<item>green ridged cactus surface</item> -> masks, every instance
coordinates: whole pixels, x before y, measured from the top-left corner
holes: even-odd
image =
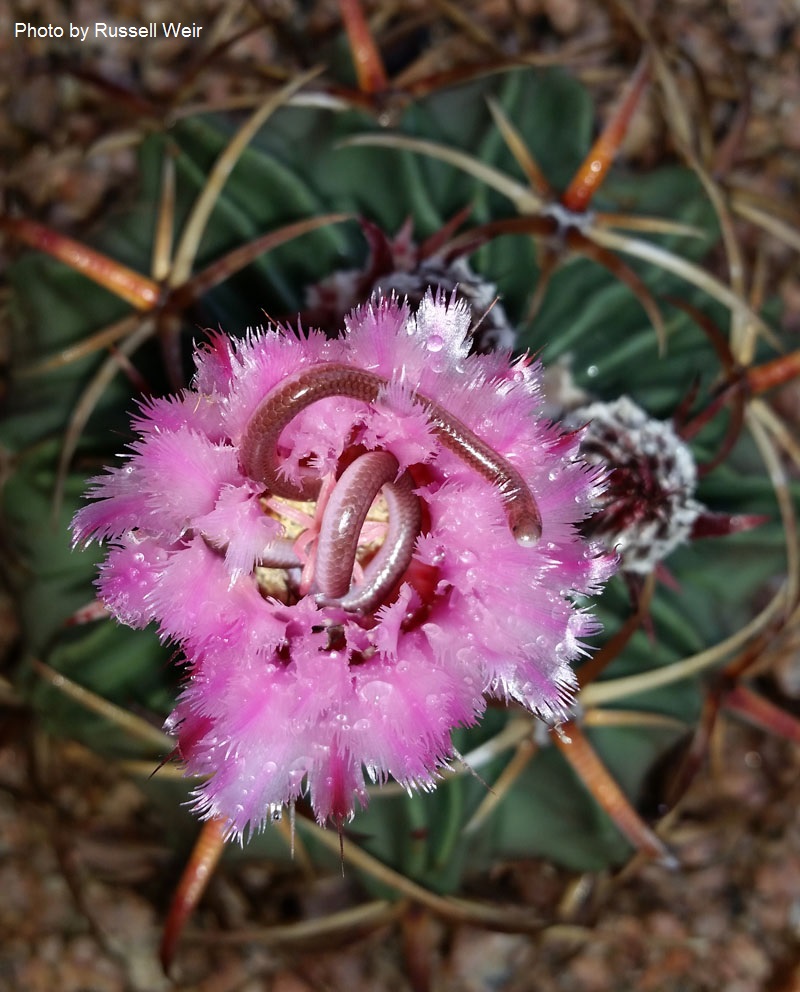
[[[170,715],[187,674],[173,659],[180,647],[153,629],[131,629],[108,616],[80,617],[93,600],[102,547],[71,547],[70,522],[84,502],[88,480],[119,459],[134,439],[130,422],[143,386],[158,398],[191,379],[193,347],[220,330],[236,340],[269,321],[314,323],[314,303],[338,275],[344,310],[327,307],[324,330],[334,336],[351,306],[367,302],[374,286],[351,275],[369,273],[380,244],[395,243],[404,224],[411,253],[465,211],[446,241],[459,245],[445,264],[468,261],[474,286],[489,286],[513,333],[513,351],[535,354],[553,374],[547,389],[548,416],[569,424],[570,412],[628,397],[655,422],[674,421],[676,434],[713,403],[729,370],[690,307],[724,331],[757,318],[694,274],[709,271],[721,238],[718,220],[700,177],[683,164],[663,165],[646,172],[616,165],[592,202],[592,211],[667,218],[676,228],[631,236],[689,267],[669,272],[659,258],[627,257],[637,283],[662,313],[659,333],[630,284],[568,239],[578,213],[548,235],[543,228],[513,229],[514,219],[557,215],[520,207],[496,177],[525,189],[526,179],[498,122],[509,122],[555,189],[564,190],[590,148],[596,116],[592,96],[567,70],[517,68],[411,99],[385,126],[366,110],[308,97],[324,88],[317,78],[275,108],[245,147],[214,200],[193,260],[194,274],[262,235],[328,214],[347,215],[277,245],[184,300],[178,287],[113,341],[59,361],[59,356],[133,313],[130,304],[63,262],[36,252],[22,254],[11,268],[15,371],[1,436],[12,466],[3,491],[3,509],[21,607],[25,651],[16,678],[47,733],[83,742],[111,762],[134,758],[157,764],[166,754],[128,726],[91,709],[40,674],[40,662],[155,729]],[[592,652],[612,643],[646,597],[641,621],[599,676],[577,695],[573,716],[595,753],[633,805],[647,818],[664,809],[654,770],[677,765],[703,709],[710,673],[738,651],[737,635],[769,602],[787,571],[786,531],[770,470],[748,424],[691,493],[694,518],[750,520],[753,526],[712,538],[688,530],[664,559],[635,572],[623,565],[603,591],[579,602],[601,620],[603,631],[589,639]],[[505,860],[541,856],[574,870],[595,870],[626,862],[632,842],[598,802],[560,742],[520,706],[494,704],[477,725],[453,731],[455,754],[476,758],[473,775],[453,756],[430,791],[405,791],[392,782],[370,788],[369,802],[344,829],[381,861],[436,892],[458,892],[469,874]],[[149,273],[168,171],[175,177],[172,225],[177,243],[212,170],[243,120],[242,115],[211,113],[181,118],[166,131],[143,135],[138,147],[138,183],[134,194],[92,238],[92,248],[138,273]],[[725,447],[736,396],[683,442],[695,466],[710,462]],[[185,802],[194,783],[160,776],[142,782],[167,816]],[[289,862],[285,837],[268,826],[243,851]],[[523,739],[536,751],[507,784],[504,776]],[[471,249],[469,231],[500,224]],[[560,256],[551,278],[543,261],[544,250]],[[797,483],[785,485],[785,502],[798,505]],[[775,354],[761,337],[757,354]],[[610,548],[621,539],[605,530]],[[528,720],[518,738],[509,731]]]

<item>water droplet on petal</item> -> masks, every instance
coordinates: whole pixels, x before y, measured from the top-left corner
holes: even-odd
[[[439,334],[431,334],[428,338],[426,344],[428,351],[435,353],[441,351],[444,345],[444,340]]]
[[[360,694],[368,704],[376,705],[380,705],[385,702],[394,694],[394,686],[386,681],[375,680],[364,685],[360,692]]]

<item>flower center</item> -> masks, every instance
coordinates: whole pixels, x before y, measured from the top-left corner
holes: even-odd
[[[285,537],[268,545],[254,571],[262,593],[289,604],[310,593],[320,605],[339,607],[351,613],[364,614],[374,612],[399,584],[409,566],[421,524],[420,500],[413,492],[413,481],[407,472],[400,474],[397,460],[386,451],[371,451],[358,455],[337,479],[324,479],[317,502],[291,500],[273,495],[262,499],[262,509],[280,523]]]
[[[373,371],[334,362],[308,366],[270,390],[252,415],[242,435],[239,452],[242,471],[265,486],[275,511],[275,499],[312,501],[313,513],[304,511],[305,530],[292,541],[290,528],[284,527],[285,538],[269,545],[259,565],[280,574],[261,573],[258,577],[262,590],[286,601],[292,595],[291,580],[281,573],[302,569],[296,595],[312,595],[319,606],[339,608],[351,614],[371,615],[386,602],[408,572],[422,524],[422,508],[409,470],[402,470],[394,454],[384,450],[358,451],[338,478],[323,480],[312,470],[290,480],[281,469],[281,434],[304,409],[321,400],[339,395],[374,405],[390,382]],[[534,546],[541,536],[541,519],[536,499],[517,469],[449,411],[424,395],[411,391],[412,400],[424,409],[432,431],[442,446],[458,456],[468,466],[498,488],[504,503],[509,528],[519,545]],[[369,510],[380,494],[387,505],[388,519],[382,543],[368,557],[362,532]],[[293,517],[285,508],[280,516]]]

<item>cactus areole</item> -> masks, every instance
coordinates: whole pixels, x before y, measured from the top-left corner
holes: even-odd
[[[203,777],[194,794],[198,813],[227,821],[229,836],[242,838],[301,796],[307,796],[319,821],[344,822],[366,798],[366,783],[393,778],[409,788],[431,789],[452,755],[451,730],[477,722],[490,696],[517,703],[548,720],[560,720],[577,685],[571,666],[598,625],[575,598],[598,591],[615,567],[615,555],[579,535],[579,524],[593,511],[604,484],[602,472],[579,457],[580,433],[564,434],[542,416],[540,364],[504,353],[470,354],[470,312],[463,302],[429,292],[413,314],[408,305],[380,296],[352,313],[338,339],[313,331],[259,330],[238,341],[216,334],[197,350],[193,387],[174,397],[144,401],[133,425],[138,435],[120,465],[94,480],[73,525],[76,544],[99,539],[110,545],[97,582],[101,597],[118,621],[139,628],[155,622],[162,637],[181,646],[187,681],[167,725],[189,774]]]

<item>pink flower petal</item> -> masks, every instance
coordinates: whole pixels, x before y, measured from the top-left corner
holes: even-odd
[[[76,543],[96,538],[114,542],[97,584],[105,604],[120,621],[139,627],[151,622],[186,655],[186,683],[166,727],[175,735],[188,773],[205,777],[194,796],[200,815],[226,818],[231,836],[262,827],[279,808],[307,795],[319,820],[343,823],[366,798],[365,777],[429,790],[452,756],[451,731],[479,721],[489,696],[516,701],[549,720],[561,719],[577,685],[572,666],[598,625],[575,600],[598,591],[615,567],[615,556],[581,539],[577,527],[592,511],[605,483],[601,469],[589,469],[579,458],[580,432],[564,436],[542,416],[540,364],[504,354],[470,355],[470,315],[464,304],[427,296],[415,315],[397,301],[379,298],[350,315],[343,336],[331,341],[319,332],[256,331],[238,343],[215,334],[198,351],[194,388],[173,399],[147,401],[133,420],[138,436],[123,464],[90,483],[90,501],[72,523]],[[324,506],[289,507],[261,497],[265,482],[245,477],[237,447],[265,398],[286,379],[327,363],[368,370],[387,381],[374,403],[333,395],[307,406],[285,426],[276,448],[282,474],[296,481],[310,474],[330,478],[365,450],[387,450],[412,474],[423,521],[410,562],[373,614],[317,604],[313,591],[314,547]],[[536,545],[517,543],[501,487],[437,434],[422,397],[447,409],[520,474],[542,514],[542,536]],[[300,528],[306,574],[259,567],[265,545]]]

